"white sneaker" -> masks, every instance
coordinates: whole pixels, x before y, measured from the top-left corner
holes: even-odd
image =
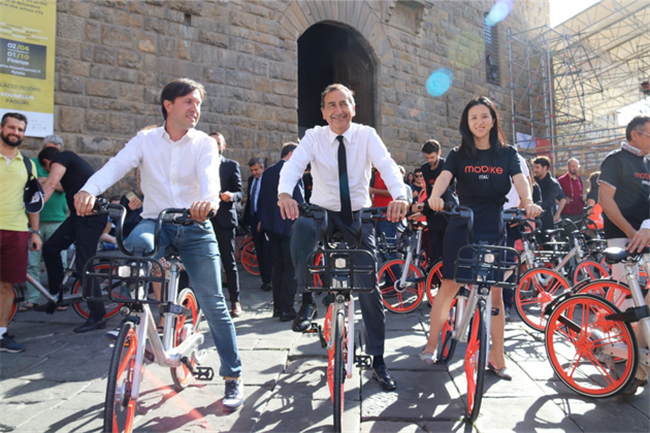
[[[230,377],[226,377],[225,386],[225,394],[222,403],[224,408],[232,411],[236,410],[243,404],[244,398],[244,394],[243,390],[244,386],[240,378]]]

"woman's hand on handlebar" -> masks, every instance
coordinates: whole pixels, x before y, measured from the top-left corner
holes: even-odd
[[[531,203],[529,203],[525,208],[526,213],[526,217],[532,219],[536,218],[541,215],[542,211],[543,211],[541,207],[535,204]]]
[[[432,197],[428,199],[429,207],[430,207],[432,211],[439,212],[444,211],[445,209],[445,203],[443,199],[441,198],[436,198]]]
[[[85,191],[78,191],[74,196],[74,202],[75,208],[77,215],[81,217],[86,216],[93,214],[93,208],[95,204],[96,197]]]
[[[204,222],[213,210],[216,215],[216,209],[212,203],[208,201],[197,201],[193,202],[189,210],[191,218],[199,222]]]
[[[281,215],[283,219],[287,219],[294,220],[298,218],[299,214],[298,204],[288,193],[282,193],[278,196],[278,200],[277,204],[280,209]]]

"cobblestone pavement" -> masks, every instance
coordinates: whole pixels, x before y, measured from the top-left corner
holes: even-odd
[[[490,432],[505,431],[528,432],[611,432],[650,431],[650,386],[633,397],[617,397],[601,400],[580,397],[567,388],[555,377],[546,356],[543,344],[519,322],[507,324],[506,349],[513,382],[500,381],[491,373],[486,373],[485,394],[479,418],[472,426],[463,423],[465,388],[461,346],[449,368],[423,365],[418,358],[419,351],[424,345],[428,328],[428,307],[425,301],[416,311],[405,315],[387,314],[386,360],[398,384],[396,392],[383,392],[369,371],[355,371],[352,379],[346,381],[344,427],[346,431],[377,432],[467,431]],[[224,390],[222,380],[196,383],[180,393],[173,391],[169,369],[149,365],[144,378],[142,396],[135,422],[135,432],[195,431],[200,432],[230,431],[235,432],[311,432],[332,431],[332,410],[325,377],[326,355],[315,335],[300,335],[290,331],[290,325],[272,318],[271,292],[261,292],[259,279],[242,272],[242,301],[245,313],[235,321],[244,368],[246,399],[244,407],[234,413],[225,413],[220,402]],[[71,331],[82,320],[70,309],[52,316],[35,312],[19,313],[9,330],[28,349],[22,354],[0,353],[0,431],[33,432],[101,432],[105,388],[111,348],[102,338],[103,330],[77,335]],[[219,361],[207,332],[205,347],[211,348],[207,363],[217,370]],[[113,317],[108,326],[117,325],[121,319]],[[321,321],[326,308],[320,307]]]

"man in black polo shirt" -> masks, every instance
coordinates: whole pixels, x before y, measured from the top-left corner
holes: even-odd
[[[622,142],[620,149],[610,153],[601,164],[601,173],[599,179],[599,204],[603,207],[605,236],[609,246],[625,247],[628,251],[641,252],[645,247],[650,246],[650,210],[649,206],[650,190],[650,162],[645,158],[650,152],[650,116],[638,116],[631,120],[626,129],[626,141]],[[649,366],[639,363],[635,379],[622,393],[626,395],[634,395],[639,387],[647,384]],[[624,271],[622,264],[612,265],[612,273],[615,280],[619,280]],[[645,341],[641,336],[641,323],[637,328],[637,341],[641,342]],[[650,294],[645,296],[645,303],[650,306]]]
[[[43,256],[48,276],[49,289],[52,294],[57,294],[64,275],[60,251],[67,249],[74,241],[76,248],[76,256],[75,265],[77,270],[82,270],[87,262],[96,252],[99,239],[107,222],[107,215],[95,215],[84,217],[80,217],[75,213],[74,196],[94,173],[94,169],[85,161],[76,154],[70,151],[61,152],[57,148],[47,147],[40,152],[38,156],[39,162],[49,173],[46,181],[43,186],[46,202],[51,196],[59,182],[64,190],[69,209],[72,211],[68,217],[45,243],[43,247]],[[104,316],[106,312],[104,304],[100,302],[88,302],[90,317],[82,326],[75,328],[73,332],[80,333],[105,328]]]
[[[444,215],[435,212],[430,209],[428,205],[428,199],[423,202],[413,205],[413,211],[422,212],[426,217],[430,242],[433,256],[429,264],[434,264],[442,259],[442,248],[444,235],[447,225],[447,220]],[[425,142],[421,150],[427,162],[421,166],[421,170],[426,188],[427,197],[430,197],[433,186],[436,180],[442,171],[446,158],[440,157],[441,151],[441,146],[437,140],[431,139]],[[442,198],[447,202],[459,203],[455,191],[455,182],[453,180]]]

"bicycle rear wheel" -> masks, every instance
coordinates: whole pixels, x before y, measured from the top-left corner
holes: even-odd
[[[251,238],[251,241],[245,244],[242,251],[241,258],[241,262],[245,270],[251,274],[256,276],[260,274],[259,268],[258,261],[254,244]]]
[[[400,259],[395,259],[384,263],[379,270],[378,275],[378,280],[383,302],[386,308],[391,311],[397,313],[407,313],[416,309],[422,301],[424,294],[424,278],[420,270],[410,263],[405,282],[400,280],[403,270],[406,264],[404,260]]]
[[[110,301],[106,298],[105,306],[106,312],[104,319],[109,319],[118,314],[122,305],[121,303],[114,301]],[[74,310],[81,318],[88,319],[90,316],[90,312],[86,301],[81,301],[71,304]],[[111,294],[114,299],[119,299],[120,297],[124,297],[123,290],[124,286],[116,282],[111,289]],[[72,295],[82,295],[83,293],[82,279],[76,280],[72,290]],[[104,264],[99,264],[94,267],[94,272],[107,274],[110,267],[108,263]],[[101,284],[103,292],[104,285],[108,291],[109,280],[107,279]]]
[[[333,350],[333,391],[332,396],[334,424],[334,432],[342,432],[342,418],[344,406],[344,388],[345,374],[344,361],[347,357],[347,348],[344,343],[345,333],[345,315],[342,309],[336,313],[334,331]]]
[[[437,358],[437,363],[447,363],[453,356],[457,342],[458,341],[452,338],[453,332],[455,328],[455,325],[457,298],[454,298],[452,302],[449,314],[443,326],[439,340]]]
[[[485,300],[479,299],[471,322],[469,328],[469,335],[464,364],[467,383],[467,397],[466,422],[474,422],[478,416],[482,402],[486,364],[487,350],[487,332],[484,314],[485,314]]]
[[[8,321],[7,323],[11,323],[11,322],[17,313],[19,308],[19,304],[21,296],[20,290],[18,289],[14,286],[13,289],[13,300],[9,314]]]
[[[173,343],[174,347],[178,346],[190,336],[198,331],[198,323],[201,317],[201,312],[193,290],[189,288],[185,288],[179,293],[177,304],[189,310],[188,317],[182,314],[177,316],[174,328]],[[190,371],[184,364],[179,367],[170,368],[171,376],[177,391],[183,390],[190,384],[194,377]],[[195,365],[195,359],[189,360],[193,368]]]
[[[133,378],[135,371],[135,360],[138,349],[138,342],[134,326],[131,322],[127,322],[122,325],[115,344],[110,364],[105,402],[104,427],[104,432],[123,432],[128,433],[132,431],[137,402],[131,398],[131,392],[133,385]]]
[[[593,260],[582,260],[576,267],[573,273],[573,280],[574,286],[584,280],[593,280],[602,278],[606,278],[610,276],[610,274],[607,269],[597,262]]]
[[[550,269],[542,268],[536,268],[528,271],[521,276],[515,294],[515,305],[518,313],[524,323],[536,331],[543,332],[546,324],[546,317],[544,314],[545,307],[556,297],[560,295],[570,288],[569,283],[558,273]]]
[[[575,295],[559,303],[550,315],[545,332],[545,344],[547,355],[553,369],[562,382],[575,392],[584,396],[596,398],[604,398],[616,395],[632,381],[637,367],[637,344],[635,336],[630,325],[623,321],[606,319],[607,315],[616,314],[621,311],[608,301],[593,295]]]
[[[434,300],[440,286],[442,282],[442,261],[438,261],[430,270],[427,276],[426,285],[426,292],[428,301],[430,305],[433,305]]]

